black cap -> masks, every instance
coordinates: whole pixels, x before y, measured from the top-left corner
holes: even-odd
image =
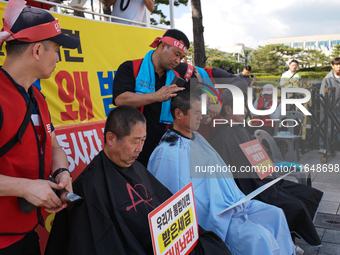
[[[22,11],[10,30],[14,33],[14,34],[18,32],[27,28],[31,28],[40,25],[48,23],[55,21],[55,18],[48,12],[42,9],[33,7],[27,6]],[[53,37],[47,38],[42,39],[45,40],[50,40],[63,46],[67,48],[73,49],[78,47],[80,43],[80,39],[65,35],[61,31],[61,33]],[[13,44],[17,44],[28,43],[24,41],[20,41],[20,39],[12,40],[6,43]],[[36,28],[39,29],[39,27]],[[37,40],[40,41],[42,40]]]

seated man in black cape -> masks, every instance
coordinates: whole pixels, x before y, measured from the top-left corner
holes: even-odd
[[[135,108],[128,106],[120,106],[111,111],[108,116],[104,133],[104,149],[98,154],[73,183],[73,191],[86,199],[81,206],[62,211],[56,215],[45,254],[77,254],[82,255],[89,254],[93,255],[114,254],[153,254],[152,244],[148,221],[148,214],[171,196],[171,192],[165,187],[141,164],[136,160],[143,147],[146,136],[146,121],[144,116]],[[200,238],[198,243],[191,254],[231,254],[223,242],[214,232],[207,232],[200,228]]]
[[[258,195],[256,199],[281,208],[284,212],[291,232],[301,238],[309,244],[316,247],[321,245],[320,239],[315,229],[313,222],[321,200],[323,196],[323,192],[311,187],[286,180],[281,180],[269,188]],[[263,185],[271,181],[274,178],[269,176],[262,180],[258,176],[256,172],[240,172],[246,167],[251,165],[239,145],[253,139],[246,129],[241,123],[246,123],[245,119],[246,109],[244,115],[233,115],[233,99],[229,89],[221,95],[222,105],[221,115],[229,122],[226,124],[220,124],[214,132],[209,141],[210,143],[223,159],[227,165],[236,166],[236,171],[233,171],[234,179],[238,186],[246,195]],[[238,125],[234,125],[237,121]]]

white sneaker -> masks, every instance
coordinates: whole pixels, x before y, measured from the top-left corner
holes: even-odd
[[[298,245],[294,244],[294,248],[295,248],[296,255],[303,255],[304,254],[304,250],[301,249]]]

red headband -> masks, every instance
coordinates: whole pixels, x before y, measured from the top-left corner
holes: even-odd
[[[4,28],[1,30],[10,33],[12,38],[16,40],[27,42],[35,42],[40,41],[54,37],[60,34],[61,34],[61,29],[57,17],[54,21],[27,28],[19,31],[16,34],[12,33],[7,24],[6,20],[4,20]]]
[[[182,42],[171,37],[165,36],[166,37],[161,36],[163,37],[157,37],[154,41],[150,46],[150,47],[155,48],[158,46],[159,42],[164,42],[169,45],[172,46],[173,46],[179,49],[180,49],[185,55],[187,51],[187,47]]]
[[[185,74],[184,77],[186,80],[188,82],[190,78],[191,78],[193,74],[194,66],[193,66],[189,64],[186,66],[188,66]]]

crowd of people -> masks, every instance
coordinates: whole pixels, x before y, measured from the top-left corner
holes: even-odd
[[[52,210],[56,215],[45,254],[154,254],[148,222],[148,214],[190,182],[193,186],[199,231],[199,239],[191,254],[242,254],[253,255],[264,254],[287,255],[304,253],[295,244],[296,237],[302,239],[311,246],[319,247],[321,243],[313,223],[323,192],[308,186],[285,180],[278,182],[255,197],[221,214],[228,207],[233,205],[258,188],[270,182],[274,178],[269,176],[262,180],[255,173],[231,172],[197,172],[195,166],[228,165],[239,169],[244,165],[251,165],[238,145],[253,140],[252,132],[241,126],[221,125],[207,136],[204,132],[204,123],[211,132],[211,121],[221,116],[229,122],[243,122],[247,109],[240,115],[233,114],[233,98],[229,90],[221,90],[207,101],[207,114],[202,117],[202,94],[215,91],[214,84],[232,84],[244,92],[256,81],[249,78],[250,66],[246,66],[239,77],[219,68],[202,68],[182,62],[190,45],[187,36],[179,30],[169,29],[149,45],[152,49],[141,59],[126,61],[119,66],[113,81],[113,104],[117,107],[108,114],[104,131],[104,148],[72,183],[66,155],[56,140],[47,105],[43,96],[32,84],[35,80],[49,78],[59,60],[58,51],[60,46],[75,48],[80,44],[78,39],[65,35],[55,27],[59,26],[57,19],[43,9],[24,7],[25,2],[10,0],[5,9],[5,27],[0,33],[0,42],[6,42],[6,59],[0,70],[0,86],[3,91],[0,95],[0,202],[2,206],[0,221],[0,254],[40,254],[39,239],[35,229],[42,222],[44,210]],[[79,207],[64,209],[68,205],[58,197],[53,189],[74,192],[85,199]],[[290,70],[283,74],[282,86],[301,86],[301,78],[296,71],[297,62],[293,60],[289,65]],[[262,97],[256,100],[254,108],[261,110],[271,108],[272,102],[273,84],[263,86]],[[23,198],[38,208],[28,215],[21,211],[18,198]],[[340,77],[339,72],[340,60],[335,59],[331,73],[336,79]],[[176,76],[186,80],[184,86],[178,86],[173,81]],[[130,206],[132,193],[139,197],[141,202]],[[278,118],[269,116],[254,116],[253,126],[264,118]],[[57,183],[46,180],[51,175]],[[270,132],[268,125],[263,126]]]

